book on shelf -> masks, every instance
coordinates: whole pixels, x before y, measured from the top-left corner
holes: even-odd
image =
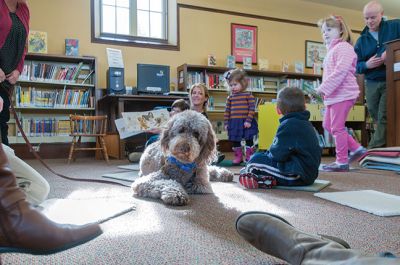
[[[29,32],[28,39],[28,52],[33,53],[47,53],[47,32],[37,31],[32,30]]]
[[[269,60],[267,59],[259,58],[258,62],[259,70],[261,70],[265,71],[269,70]]]
[[[217,64],[216,57],[214,55],[210,54],[209,53],[208,58],[207,63],[208,61],[208,66],[216,66]]]
[[[65,55],[70,56],[78,56],[79,54],[79,40],[77,39],[66,38],[65,41]]]
[[[288,63],[284,61],[282,61],[282,72],[288,72],[289,70],[289,63]]]
[[[226,67],[229,68],[235,68],[236,66],[236,61],[234,60],[236,60],[235,56],[231,55],[228,55],[226,61]]]
[[[317,75],[321,75],[322,73],[322,63],[318,63],[317,62],[313,63],[313,73]]]
[[[247,57],[243,57],[243,69],[250,70],[252,69],[252,57],[248,56]]]
[[[296,61],[294,64],[295,69],[295,73],[304,73],[304,63],[300,61]]]
[[[158,128],[160,129],[164,127],[167,122],[169,118],[169,113],[167,109],[159,109],[155,110],[140,112],[122,112],[122,118],[115,120],[115,124],[119,133],[121,139],[124,139],[134,135],[154,129]]]

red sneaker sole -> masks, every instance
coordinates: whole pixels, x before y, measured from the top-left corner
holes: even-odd
[[[256,179],[251,173],[246,173],[248,174],[244,174],[239,177],[239,181],[241,185],[248,189],[258,189],[259,187],[258,183]]]

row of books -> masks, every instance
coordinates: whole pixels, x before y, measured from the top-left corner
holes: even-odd
[[[68,136],[71,132],[69,120],[58,120],[54,118],[21,118],[20,121],[23,129],[26,135],[31,137],[54,136]],[[21,136],[21,132],[17,131],[17,136]]]
[[[94,98],[92,94],[91,90],[75,89],[68,89],[65,87],[62,89],[51,89],[53,90],[30,87],[26,87],[16,86],[15,91],[15,101],[16,107],[29,107],[52,108],[94,108]]]
[[[224,79],[223,74],[211,74],[203,72],[187,72],[187,85],[189,89],[193,84],[198,83],[205,83],[209,89],[227,89],[227,84]],[[257,77],[248,77],[248,86],[247,90],[255,92],[270,92],[271,87],[275,89],[272,92],[276,92],[277,86],[277,80],[271,80],[271,78]],[[265,89],[268,88],[268,91]]]
[[[285,79],[280,81],[280,88],[289,87],[297,87],[303,90],[304,93],[312,98],[313,103],[322,103],[323,101],[322,97],[315,92],[316,90],[320,85],[320,81],[319,79],[315,80],[295,79]]]
[[[55,136],[69,136],[71,132],[71,128],[70,121],[62,119],[58,120],[55,118],[45,118],[21,118],[20,121],[23,129],[26,135],[32,137]],[[86,132],[92,130],[90,121],[79,120],[75,122],[75,128],[74,126],[75,131],[81,131],[85,130]],[[17,131],[17,136],[21,136],[21,132]]]
[[[24,62],[24,67],[22,72],[20,76],[20,80],[31,81],[48,81],[55,82],[78,83],[85,83],[87,80],[93,73],[90,69],[89,65],[85,65],[81,62],[77,64],[46,63],[42,62],[30,61],[29,60]]]
[[[323,148],[331,148],[335,147],[335,141],[333,137],[328,131],[324,130],[323,133],[324,134],[320,134],[314,127],[318,139],[319,141],[319,145]],[[346,128],[347,131],[357,142],[361,142],[361,130],[355,130],[352,128]]]

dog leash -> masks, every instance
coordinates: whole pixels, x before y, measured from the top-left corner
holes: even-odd
[[[67,180],[84,182],[97,183],[116,185],[127,187],[131,187],[128,185],[117,182],[106,180],[89,179],[85,178],[71,177],[61,174],[55,171],[47,165],[36,151],[32,146],[23,129],[19,119],[13,103],[12,96],[14,89],[14,85],[11,85],[10,90],[4,89],[8,92],[8,96],[10,101],[10,105],[11,111],[13,114],[17,125],[20,132],[29,148],[29,149],[33,154],[36,159],[47,169],[52,173],[57,176]]]

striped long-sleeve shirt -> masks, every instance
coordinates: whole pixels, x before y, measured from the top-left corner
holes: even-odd
[[[251,123],[255,113],[255,97],[248,92],[233,94],[227,97],[226,106],[224,116],[224,124],[227,125],[229,120],[237,118],[240,119],[246,119],[246,123],[247,122]]]
[[[330,105],[347,100],[356,99],[360,92],[355,76],[357,57],[353,47],[348,42],[342,41],[339,39],[334,39],[328,48],[328,52],[324,61],[324,70],[322,83],[318,90],[318,91],[323,93],[324,97],[324,105]]]

